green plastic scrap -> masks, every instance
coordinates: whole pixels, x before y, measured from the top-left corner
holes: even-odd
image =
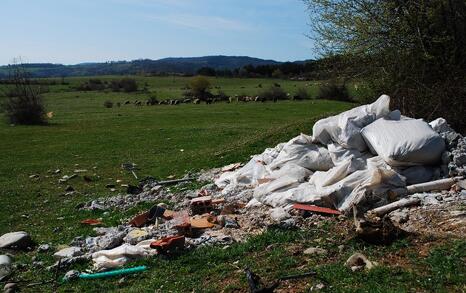
[[[147,266],[137,266],[139,267],[128,268],[110,271],[98,273],[90,274],[83,273],[79,274],[78,278],[83,279],[96,279],[110,277],[116,276],[125,275],[142,272],[146,270],[147,270]],[[66,281],[69,280],[64,278],[63,281]]]

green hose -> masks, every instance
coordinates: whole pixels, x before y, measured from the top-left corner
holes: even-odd
[[[105,272],[91,274],[87,274],[83,273],[79,275],[79,278],[84,279],[94,279],[110,277],[131,274],[141,272],[147,270],[147,266],[137,266],[139,267],[128,268],[116,270]]]

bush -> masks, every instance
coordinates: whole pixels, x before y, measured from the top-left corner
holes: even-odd
[[[98,91],[103,90],[107,87],[106,86],[100,79],[89,79],[88,81],[81,84],[76,87],[78,89],[76,90],[85,91]]]
[[[195,76],[190,80],[189,87],[192,95],[202,99],[204,99],[210,96],[212,95],[207,91],[210,86],[210,82],[206,77],[202,76]]]
[[[220,90],[216,96],[217,99],[221,101],[227,101],[229,100],[229,96],[226,95],[225,92],[224,92]]]
[[[337,100],[340,101],[351,101],[349,94],[345,85],[338,84],[337,82],[333,81],[329,82],[320,86],[319,91],[317,95],[317,99]]]
[[[287,99],[287,95],[284,90],[280,87],[275,86],[271,86],[271,87],[267,89],[262,91],[259,95],[259,97],[265,100],[271,100],[275,101],[279,100],[283,100]]]
[[[109,100],[106,100],[104,103],[104,107],[107,108],[112,108],[113,106],[113,102]]]
[[[299,88],[296,93],[293,97],[293,100],[306,100],[310,99],[310,95],[306,88],[302,87],[303,88]]]
[[[8,97],[5,104],[3,106],[7,117],[10,123],[14,124],[35,125],[40,125],[47,124],[45,107],[42,99],[40,86],[36,86],[32,85],[21,65],[16,65],[11,68],[10,80],[9,84],[13,87],[8,89],[7,88]]]
[[[155,97],[157,96],[151,96],[147,101],[148,104],[151,105],[157,105],[159,102],[157,98]]]
[[[110,88],[114,91],[118,92],[119,91],[130,92],[134,92],[138,90],[138,85],[135,79],[131,78],[123,78],[119,80],[112,80],[110,84]]]

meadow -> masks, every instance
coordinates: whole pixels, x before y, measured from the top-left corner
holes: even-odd
[[[147,99],[151,95],[156,95],[159,99],[180,97],[188,81],[187,77],[134,77],[148,89],[144,92],[122,93],[97,91],[81,92],[73,88],[89,78],[66,78],[66,84],[51,85],[44,97],[48,111],[54,112],[48,126],[23,126],[0,123],[0,234],[21,230],[29,232],[37,243],[50,243],[55,247],[68,244],[75,236],[93,234],[92,229],[79,223],[82,219],[101,217],[106,225],[115,225],[130,216],[147,209],[147,205],[138,206],[124,213],[114,209],[111,213],[77,211],[77,205],[95,198],[123,193],[124,187],[112,192],[104,186],[117,180],[131,184],[137,183],[132,174],[120,168],[122,163],[131,162],[138,165],[138,177],[152,176],[158,179],[181,176],[187,173],[248,160],[249,156],[303,133],[311,134],[313,124],[317,119],[352,108],[355,104],[326,100],[286,101],[259,103],[227,103],[142,106],[126,105],[105,109],[103,101],[121,102]],[[432,288],[461,290],[461,277],[465,274],[460,262],[464,256],[464,241],[437,248],[426,258],[421,258],[406,239],[384,247],[372,247],[351,239],[336,223],[324,221],[321,225],[307,232],[273,229],[244,243],[235,244],[226,249],[216,247],[199,249],[168,259],[156,258],[144,263],[150,266],[149,272],[127,278],[121,282],[116,279],[93,282],[82,281],[60,286],[59,291],[176,292],[192,291],[197,292],[244,291],[247,285],[242,269],[247,266],[270,280],[291,273],[315,268],[326,281],[315,279],[290,284],[304,291],[319,283],[325,283],[325,291],[385,292],[388,287],[394,292],[406,291],[412,288],[428,291]],[[274,83],[279,83],[284,90],[291,93],[304,86],[313,98],[318,91],[319,82],[263,79],[243,79],[211,78],[212,92],[223,90],[227,95],[242,94],[253,95]],[[341,265],[352,252],[362,250],[376,260],[382,260],[384,255],[403,253],[411,265],[393,269],[386,264],[369,273],[353,274]],[[16,261],[25,265],[18,269],[18,278],[40,280],[51,278],[53,274],[40,267],[31,270],[33,259],[43,261],[46,267],[54,262],[49,254],[40,254],[33,251],[16,255]],[[327,249],[335,256],[325,259],[314,258],[304,259],[294,252],[311,245],[318,245]],[[72,175],[77,168],[87,170],[64,185],[57,181],[64,175]],[[51,285],[31,288],[31,292],[51,291]],[[65,195],[65,189],[70,184],[77,192],[73,195]],[[347,247],[343,253],[338,253],[341,242]],[[91,182],[83,181],[82,174],[92,178]],[[113,76],[101,76],[101,80],[112,80]],[[74,267],[78,269],[87,268],[85,264]]]

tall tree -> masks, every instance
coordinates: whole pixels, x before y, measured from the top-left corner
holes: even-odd
[[[323,55],[338,54],[346,57],[352,67],[357,69],[360,74],[371,80],[373,88],[378,91],[383,91],[392,95],[397,105],[408,114],[429,119],[439,115],[447,116],[451,122],[464,131],[466,127],[463,117],[465,112],[466,90],[466,1],[462,0],[304,0],[308,7],[312,31],[311,36],[319,46],[320,51]],[[451,111],[452,105],[457,111]]]

